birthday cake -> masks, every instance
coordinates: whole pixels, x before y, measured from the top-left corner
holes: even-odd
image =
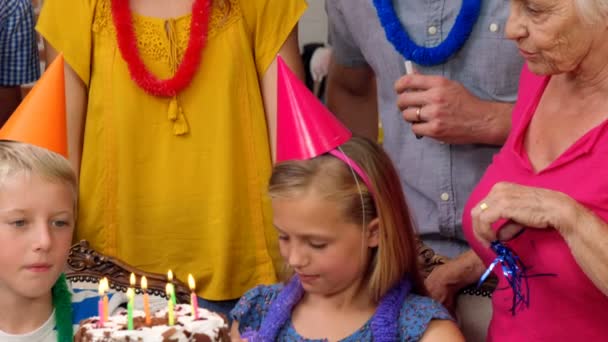
[[[150,324],[145,323],[145,315],[143,311],[133,311],[133,330],[128,330],[127,311],[109,317],[100,327],[99,317],[92,317],[81,322],[74,339],[77,342],[89,342],[136,341],[153,342],[158,341],[185,342],[189,341],[230,342],[228,325],[224,317],[202,308],[198,308],[198,319],[194,320],[190,305],[178,304],[174,310],[174,325],[168,326],[168,314],[166,309],[160,310],[150,316]]]

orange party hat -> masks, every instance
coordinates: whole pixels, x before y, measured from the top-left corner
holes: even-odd
[[[332,150],[349,140],[352,136],[350,132],[306,87],[303,82],[298,79],[280,57],[277,57],[277,98],[278,102],[277,109],[277,148],[276,163],[291,160],[304,160],[316,157]]]
[[[42,147],[67,157],[67,137],[64,68],[64,57],[60,54],[48,68],[19,106],[0,130],[0,139],[22,142]]]

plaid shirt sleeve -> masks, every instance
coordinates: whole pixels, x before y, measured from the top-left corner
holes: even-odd
[[[30,0],[0,0],[0,86],[16,86],[36,81],[40,76],[40,66],[36,39],[34,27],[34,15],[32,5]]]

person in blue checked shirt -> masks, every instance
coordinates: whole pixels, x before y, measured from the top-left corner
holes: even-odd
[[[511,108],[516,98],[518,81],[523,61],[515,44],[504,37],[504,30],[509,12],[509,1],[458,0],[327,0],[326,5],[329,21],[329,40],[333,53],[327,84],[327,101],[329,109],[357,134],[374,139],[378,134],[378,116],[383,126],[383,146],[397,167],[421,240],[438,254],[453,258],[449,262],[433,269],[425,282],[432,297],[452,309],[456,293],[461,287],[474,282],[482,264],[477,256],[469,248],[464,238],[461,221],[465,201],[509,133],[511,121]],[[408,72],[405,61],[412,66]]]
[[[34,27],[34,13],[31,0],[0,0],[0,127],[20,103],[21,97],[21,91],[20,86],[37,80],[40,76],[40,67]]]

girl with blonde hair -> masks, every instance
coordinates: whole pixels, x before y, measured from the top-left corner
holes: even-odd
[[[293,275],[286,285],[259,286],[246,293],[231,313],[233,338],[237,340],[242,337],[251,341],[316,341],[321,339],[331,341],[463,341],[462,336],[446,310],[427,296],[417,265],[416,243],[408,208],[395,170],[389,158],[379,146],[363,138],[352,138],[337,148],[342,157],[335,158],[336,150],[308,160],[284,161],[275,166],[270,180],[269,191],[274,211],[274,224],[279,236],[280,250]],[[356,168],[342,159],[347,158]]]

